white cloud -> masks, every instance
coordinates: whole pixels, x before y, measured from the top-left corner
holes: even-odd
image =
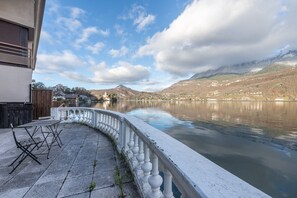
[[[53,0],[49,1],[46,3],[48,7],[50,13],[57,13],[59,11],[60,7],[60,6],[56,0]]]
[[[129,51],[127,47],[123,46],[121,48],[117,50],[115,49],[111,49],[109,52],[109,54],[113,57],[120,57],[125,56],[128,52]]]
[[[150,55],[154,56],[157,68],[176,75],[186,75],[227,64],[232,64],[266,57],[272,54],[275,50],[280,49],[289,44],[292,50],[297,47],[297,33],[296,17],[297,1],[293,0],[277,0],[269,2],[262,0],[231,0],[227,1],[223,0],[194,0],[167,28],[151,37],[144,46],[140,47],[137,53],[138,56]]]
[[[146,16],[142,16],[142,15],[137,18],[134,20],[134,24],[137,25],[137,31],[141,31],[142,30],[147,26],[155,21],[155,16],[150,14]]]
[[[74,7],[69,8],[71,9],[71,18],[75,18],[74,19],[78,18],[86,13],[85,12],[85,11],[80,8]]]
[[[59,72],[60,76],[70,79],[77,81],[88,83],[93,83],[93,81],[84,75],[80,73],[73,71],[62,71],[60,74]]]
[[[109,35],[109,31],[107,30],[103,30],[99,29],[96,27],[90,27],[83,29],[82,33],[79,38],[75,41],[76,46],[79,47],[81,46],[79,45],[87,41],[91,35],[95,34],[99,34],[103,36],[107,36]]]
[[[56,22],[61,25],[61,26],[66,28],[72,32],[73,32],[82,27],[82,25],[79,19],[83,14],[84,16],[85,11],[79,8],[75,7],[71,7],[66,9],[69,10],[70,8],[70,17],[61,16],[57,17],[57,18]]]
[[[81,22],[77,19],[73,18],[62,17],[58,17],[56,21],[58,23],[63,26],[69,30],[73,32],[77,30],[78,28],[82,27],[82,26]]]
[[[110,67],[104,62],[97,64],[91,60],[90,63],[95,65],[91,66],[92,70],[92,74],[90,78],[84,74],[79,73],[75,71],[70,71],[66,70],[59,73],[62,76],[70,79],[88,83],[109,84],[124,84],[122,83],[129,84],[141,84],[146,81],[149,77],[150,73],[148,69],[144,66],[140,65],[134,65],[127,62],[121,61],[114,65]]]
[[[45,53],[41,54],[38,54],[37,65],[36,70],[34,70],[38,73],[57,73],[61,72],[65,70],[73,70],[73,68],[75,68],[83,66],[84,64],[82,60],[71,52],[69,51],[64,51],[62,52],[56,52],[52,54]]]
[[[54,40],[52,36],[46,31],[45,30],[41,30],[40,40],[48,43],[52,44]]]
[[[124,34],[124,30],[123,29],[120,25],[116,24],[114,27],[116,31],[116,34],[119,35],[123,35]]]
[[[94,54],[98,54],[104,47],[105,46],[103,42],[98,42],[94,45],[90,45],[86,47],[86,49],[91,51],[93,55]]]
[[[150,14],[148,14],[144,7],[139,5],[134,4],[129,12],[127,16],[120,17],[125,20],[128,19],[134,20],[133,21],[133,23],[136,27],[136,29],[138,32],[143,30],[148,26],[154,22],[156,18],[154,15]]]
[[[110,67],[104,62],[102,62],[94,66],[93,65],[94,77],[92,77],[92,81],[96,83],[114,84],[129,83],[134,83],[148,79],[150,73],[148,69],[144,66],[140,65],[133,65],[127,62],[121,61],[120,60],[117,64]]]

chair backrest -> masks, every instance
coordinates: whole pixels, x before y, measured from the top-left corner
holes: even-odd
[[[15,134],[14,128],[12,122],[10,125],[13,135],[14,140],[16,145],[18,146],[18,142]]]

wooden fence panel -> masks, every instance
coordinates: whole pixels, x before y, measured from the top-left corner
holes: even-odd
[[[33,119],[37,119],[40,117],[50,116],[50,109],[52,105],[52,90],[32,90],[32,95],[33,113]]]

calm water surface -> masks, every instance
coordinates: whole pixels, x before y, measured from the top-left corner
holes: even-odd
[[[117,111],[138,117],[153,126],[182,142],[220,166],[268,194],[274,197],[297,197],[297,103],[282,102],[278,103],[272,102],[169,102],[132,102],[121,102],[117,104],[103,103],[105,104],[96,104],[95,107]]]

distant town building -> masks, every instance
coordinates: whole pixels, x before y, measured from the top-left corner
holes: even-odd
[[[108,96],[106,92],[105,92],[103,96],[102,96],[104,101],[110,101],[110,97]]]

